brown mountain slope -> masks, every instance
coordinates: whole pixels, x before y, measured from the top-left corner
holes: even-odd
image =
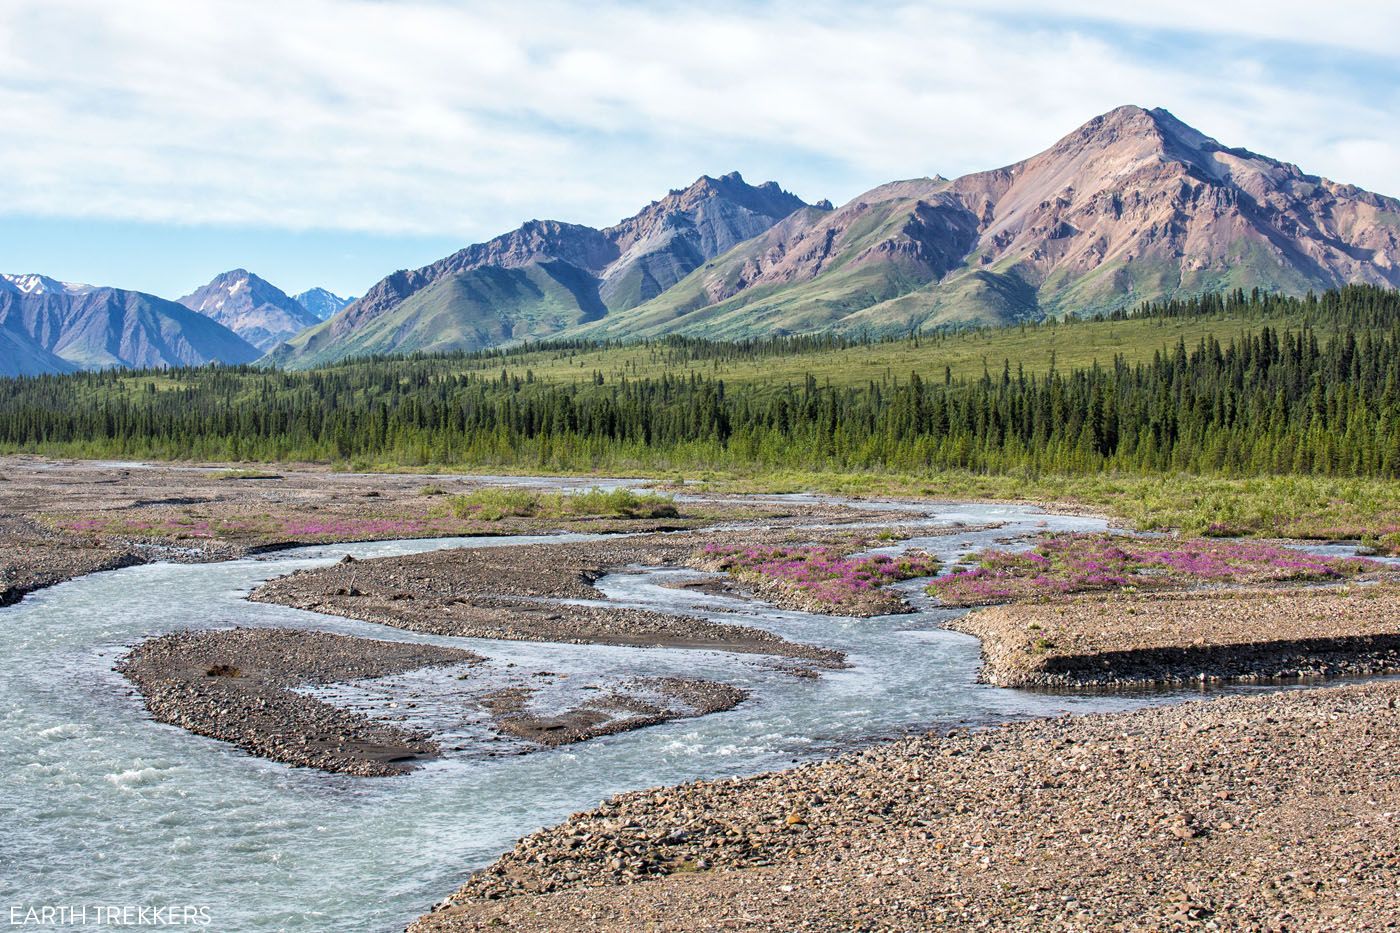
[[[1184,289],[1194,291],[1240,274],[1255,284],[1279,287],[1325,287],[1354,282],[1400,286],[1400,271],[1393,265],[1400,248],[1400,202],[1303,173],[1297,167],[1238,149],[1227,149],[1163,111],[1124,107],[1091,121],[1045,152],[1005,169],[966,176],[952,183],[951,190],[972,211],[987,220],[968,266],[1012,273],[1041,290],[1041,302],[1062,311],[1067,301],[1089,306],[1111,305]]]

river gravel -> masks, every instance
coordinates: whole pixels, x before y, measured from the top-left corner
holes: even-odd
[[[414,933],[501,929],[520,931],[865,930],[982,929],[1015,930],[1391,930],[1400,911],[1400,684],[1391,682],[1239,697],[1105,716],[1061,718],[903,741],[773,774],[628,793],[527,838],[410,930]]]

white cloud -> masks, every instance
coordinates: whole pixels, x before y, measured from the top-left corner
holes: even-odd
[[[1026,15],[1071,17],[1150,29],[1292,43],[1309,46],[1322,45],[1389,56],[1394,55],[1394,37],[1400,33],[1400,8],[1390,0],[1348,0],[1330,4],[1301,0],[1174,0],[1170,3],[1128,2],[1121,0],[984,0],[980,4],[963,0],[957,5],[971,9],[994,9]]]
[[[9,0],[0,14],[0,110],[9,124],[0,142],[0,204],[6,212],[260,226],[490,235],[533,215],[604,224],[699,174],[741,169],[752,178],[775,178],[805,197],[843,199],[893,177],[990,168],[1037,152],[1092,115],[1126,102],[1166,106],[1207,133],[1366,186],[1400,194],[1400,131],[1390,117],[1397,91],[1344,73],[1315,74],[1303,67],[1280,68],[1261,42],[1309,42],[1364,59],[1397,33],[1400,15],[1377,3],[1319,15],[1311,4],[1180,1],[1165,12],[1096,0],[903,6],[717,5],[546,2],[449,4],[415,0],[122,0]],[[1222,59],[1195,43],[1225,36],[1234,52]],[[1144,55],[1140,42],[1161,32],[1167,55]],[[1183,21],[1201,35],[1182,37]]]

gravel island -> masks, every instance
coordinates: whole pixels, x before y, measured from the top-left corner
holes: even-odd
[[[774,655],[806,660],[821,666],[840,665],[843,655],[834,650],[792,642],[763,629],[647,610],[585,604],[602,596],[591,584],[608,572],[632,566],[681,565],[701,543],[719,538],[773,534],[750,531],[631,536],[587,541],[439,551],[364,561],[351,561],[275,579],[256,589],[249,598],[435,634],[470,637],[703,649]]]

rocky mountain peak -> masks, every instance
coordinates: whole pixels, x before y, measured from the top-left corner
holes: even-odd
[[[20,375],[91,368],[201,365],[208,362],[248,363],[257,357],[258,351],[226,327],[183,306],[152,295],[110,287],[66,283],[41,275],[0,275],[0,375]]]
[[[261,350],[267,350],[320,320],[297,301],[269,282],[243,268],[236,268],[216,275],[208,284],[179,299],[179,303],[224,325]]]
[[[911,328],[1023,319],[1117,309],[1149,299],[1252,285],[1296,293],[1356,282],[1400,287],[1400,201],[1309,175],[1292,165],[1222,144],[1164,110],[1125,105],[1093,118],[1037,154],[1003,167],[947,180],[941,176],[889,181],[834,209],[824,201],[811,209],[773,182],[751,185],[738,173],[704,175],[603,231],[538,221],[421,270],[393,274],[325,327],[325,335],[289,346],[284,358],[298,366],[363,352],[472,347],[557,334],[629,338],[678,332],[722,336],[853,328],[906,332]]]

